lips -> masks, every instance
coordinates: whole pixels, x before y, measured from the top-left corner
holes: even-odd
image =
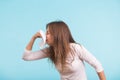
[[[46,42],[48,42],[48,39],[46,39]]]

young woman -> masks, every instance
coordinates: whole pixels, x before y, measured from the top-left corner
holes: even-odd
[[[85,61],[95,68],[96,71],[98,75],[100,80],[106,80],[104,73],[104,72],[103,68],[100,62],[88,51],[87,50],[84,46],[79,44],[75,42],[67,25],[67,24],[62,21],[55,21],[47,24],[46,29],[47,29],[46,34],[46,41],[49,46],[41,50],[35,51],[36,52],[31,51],[34,43],[35,39],[40,38],[41,38],[41,34],[37,32],[31,39],[27,46],[26,47],[23,57],[24,60],[35,60],[45,58],[49,58],[55,66],[59,72],[61,77],[61,80],[87,80],[87,77],[85,72],[85,68],[84,61]]]

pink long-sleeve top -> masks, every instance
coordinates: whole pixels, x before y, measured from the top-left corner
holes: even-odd
[[[96,71],[99,72],[103,71],[103,68],[101,64],[86,48],[85,49],[83,45],[81,45],[74,43],[70,43],[70,47],[72,51],[71,51],[74,55],[74,57],[73,57],[70,55],[68,56],[66,60],[67,64],[65,67],[64,71],[63,72],[60,65],[55,65],[60,74],[61,78],[61,80],[87,80],[87,76],[86,75],[84,61],[86,62],[95,68]],[[39,50],[34,52],[26,50],[25,51],[23,55],[23,59],[26,60],[36,60],[49,57],[49,53],[47,53],[47,49],[49,48],[45,48],[41,50]]]

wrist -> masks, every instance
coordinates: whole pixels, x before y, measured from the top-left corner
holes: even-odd
[[[35,36],[33,36],[32,39],[34,40],[38,37]]]

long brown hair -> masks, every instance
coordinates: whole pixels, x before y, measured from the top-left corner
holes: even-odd
[[[72,43],[76,43],[75,42],[68,27],[66,23],[62,21],[53,21],[55,22],[51,22],[46,25],[46,29],[49,27],[50,34],[53,36],[54,46],[50,46],[49,49],[50,55],[50,59],[55,65],[59,65],[59,63],[62,67],[62,70],[66,62],[65,61],[68,54],[70,50],[70,45],[68,44]]]

